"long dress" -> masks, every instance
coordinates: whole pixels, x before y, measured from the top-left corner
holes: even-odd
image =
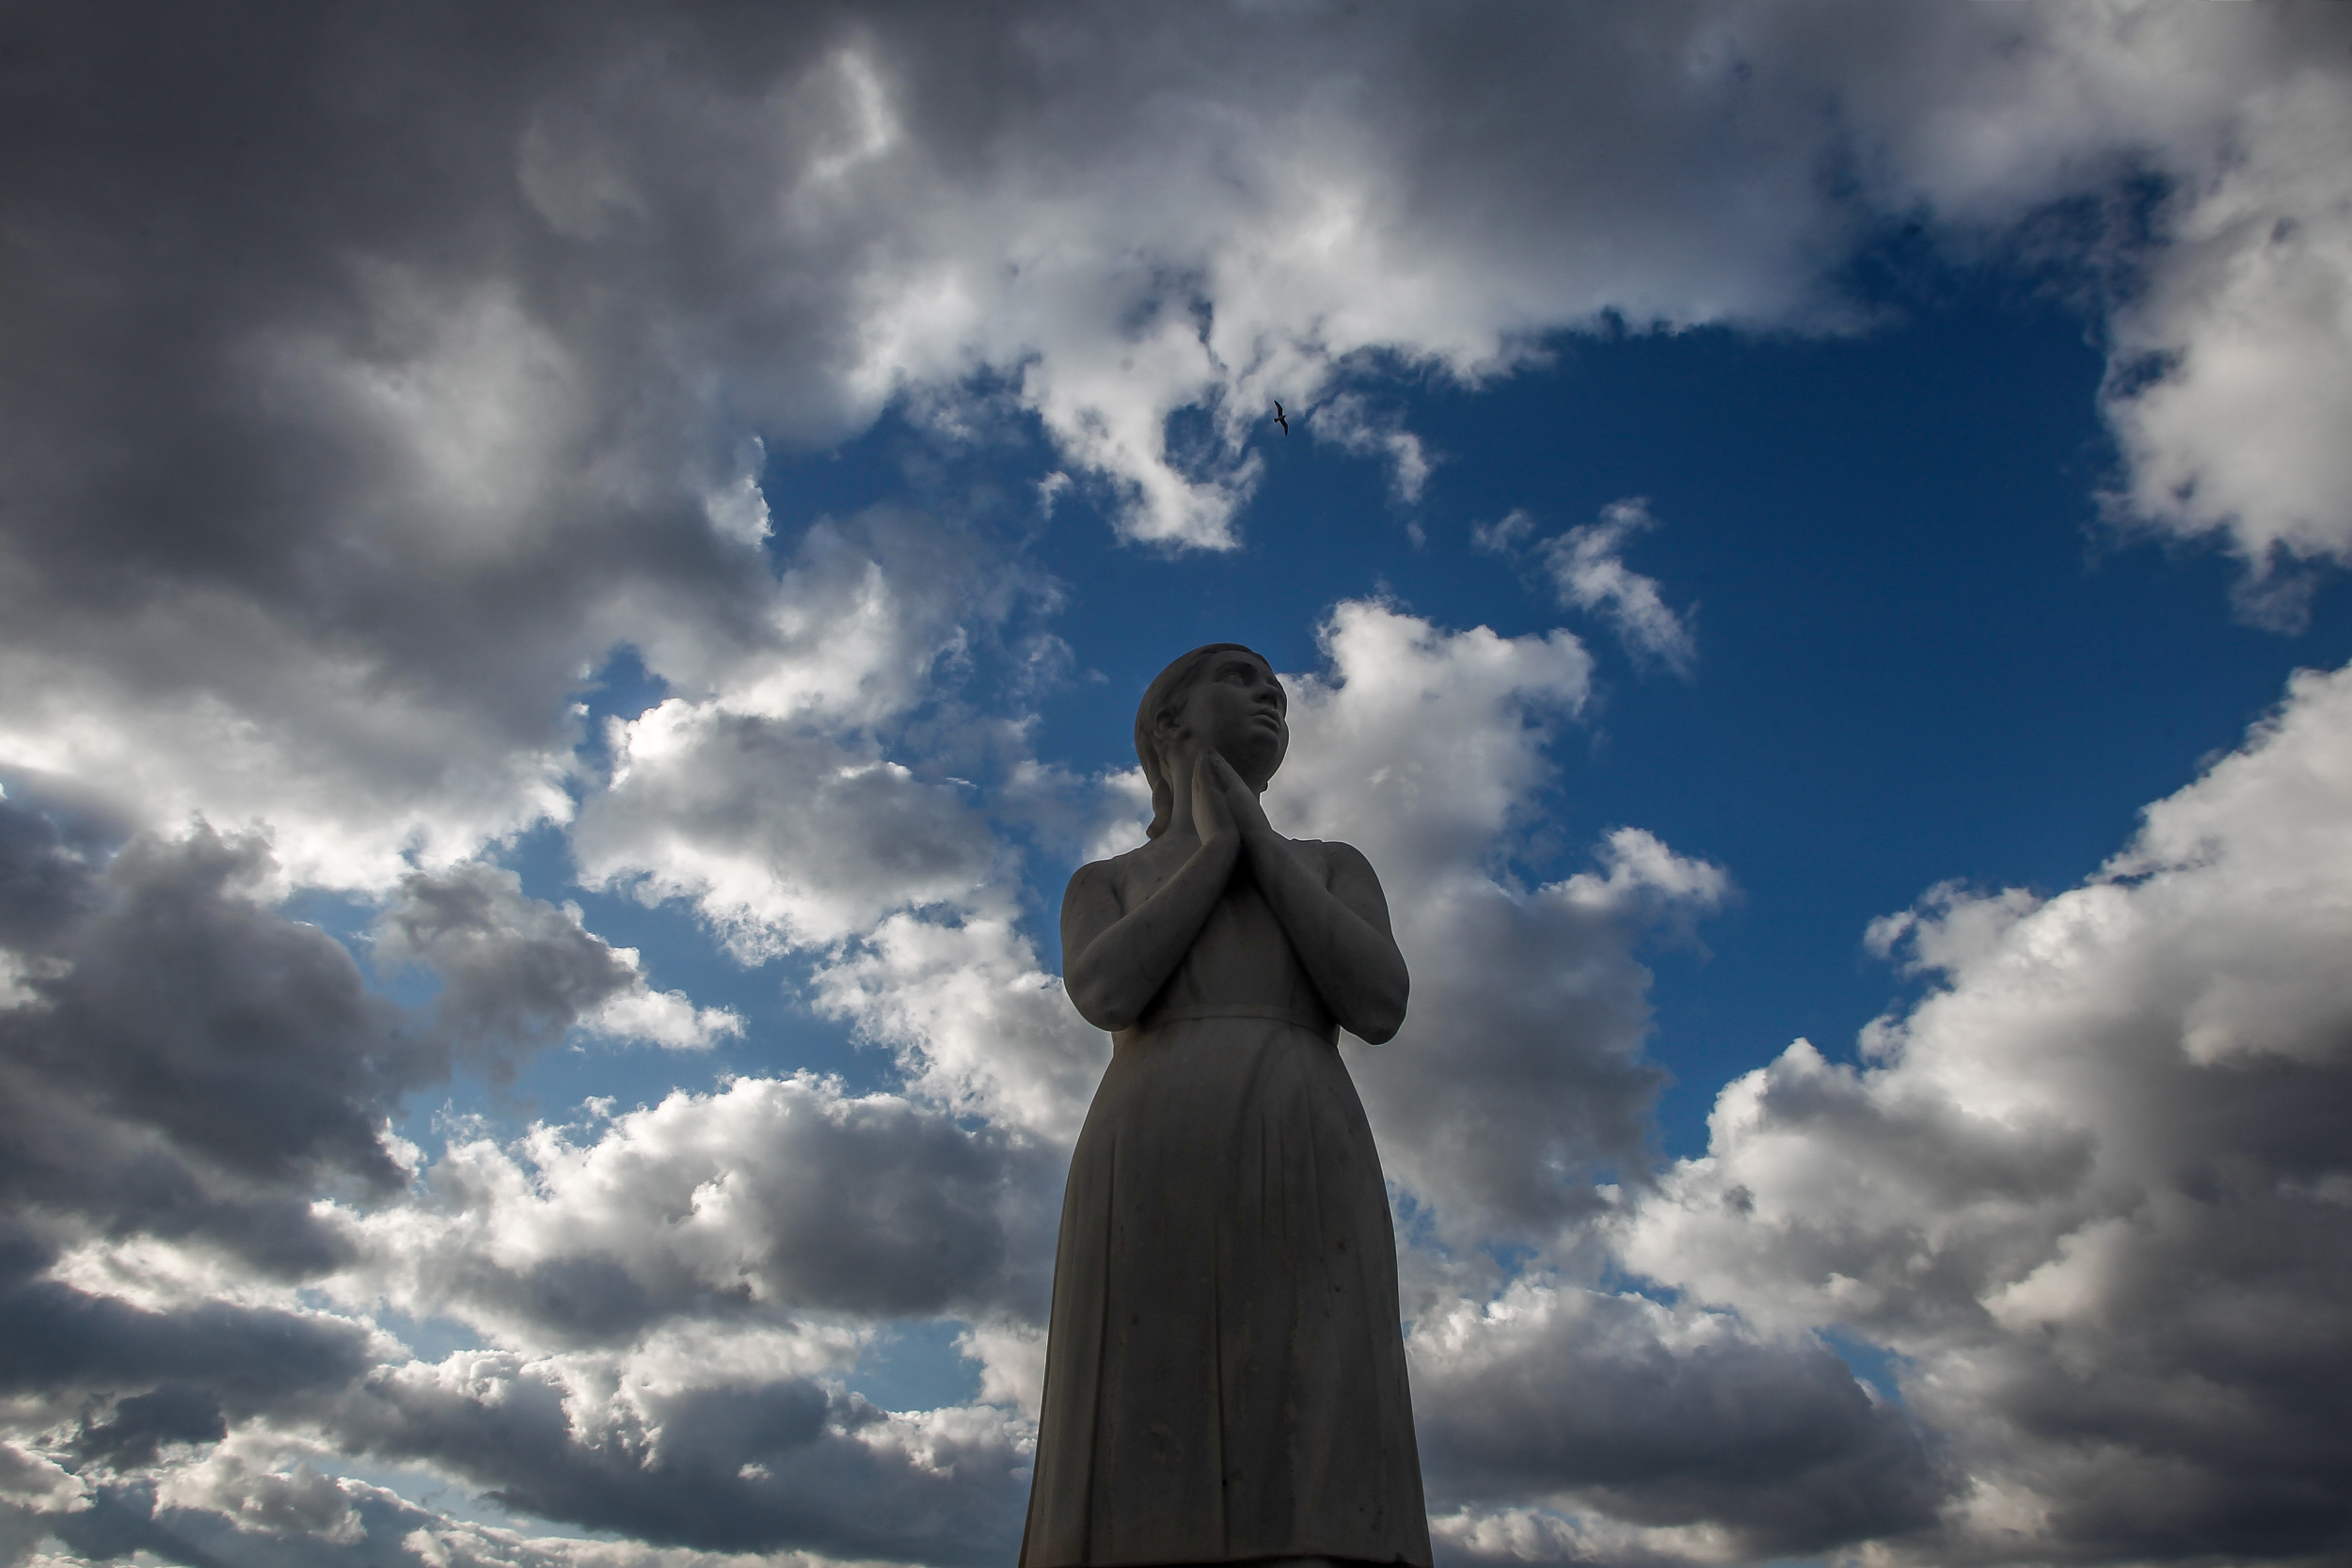
[[[1393,1234],[1382,1175],[1363,1108],[1338,1052],[1334,1020],[1253,880],[1235,876],[1182,963],[1136,1026],[1120,1033],[1075,1148],[1059,1229],[1039,1444],[1020,1568],[1088,1568],[1307,1557],[1428,1567],[1431,1556],[1402,1341]]]

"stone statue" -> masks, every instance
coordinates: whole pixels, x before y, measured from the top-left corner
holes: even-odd
[[[1061,915],[1067,990],[1083,1016],[1115,1036],[1114,1052],[1075,1148],[1059,1230],[1041,1430],[1020,1568],[1315,1560],[1429,1565],[1430,1548],[1402,1341],[1393,1233],[1368,1120],[1337,1049],[1338,1027],[1377,1045],[1402,1025],[1408,986],[1375,873],[1345,844],[1286,840],[1270,828],[1258,798],[1287,752],[1286,696],[1265,659],[1237,644],[1211,644],[1180,657],[1152,682],[1138,709],[1135,740],[1154,802],[1147,845],[1075,873]]]

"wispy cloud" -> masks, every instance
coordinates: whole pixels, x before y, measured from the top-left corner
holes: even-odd
[[[1628,541],[1657,525],[1643,498],[1614,501],[1603,509],[1597,522],[1574,528],[1540,546],[1537,551],[1564,606],[1599,614],[1637,660],[1653,660],[1687,677],[1695,665],[1696,648],[1688,610],[1678,613],[1666,605],[1657,581],[1628,567],[1620,555]]]
[[[1403,427],[1401,416],[1392,410],[1377,411],[1361,394],[1341,393],[1314,408],[1308,417],[1308,428],[1318,440],[1327,441],[1354,455],[1381,458],[1389,464],[1391,495],[1399,504],[1418,504],[1433,467],[1420,436]]]

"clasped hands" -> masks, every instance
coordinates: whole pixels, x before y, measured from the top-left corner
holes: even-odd
[[[1204,849],[1222,850],[1228,846],[1262,856],[1268,848],[1287,846],[1266,817],[1259,796],[1218,752],[1211,749],[1200,753],[1192,770],[1192,819]]]

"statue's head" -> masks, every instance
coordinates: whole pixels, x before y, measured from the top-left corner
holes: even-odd
[[[1288,742],[1286,695],[1265,659],[1241,643],[1214,643],[1192,650],[1170,663],[1150,684],[1138,707],[1135,732],[1136,752],[1152,792],[1153,814],[1147,835],[1157,838],[1171,819],[1176,782],[1187,773],[1190,760],[1210,750],[1218,751],[1253,789],[1263,790],[1284,758]]]

